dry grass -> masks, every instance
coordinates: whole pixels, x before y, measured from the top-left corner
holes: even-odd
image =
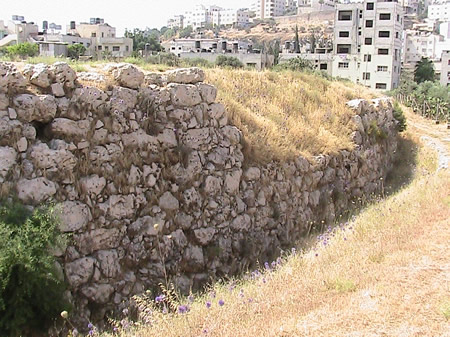
[[[194,300],[187,314],[163,314],[151,305],[153,312],[150,318],[151,325],[143,324],[126,331],[118,332],[120,336],[356,336],[444,336],[449,330],[449,294],[450,228],[448,220],[450,216],[450,173],[444,170],[437,174],[425,171],[431,161],[427,157],[427,153],[419,149],[417,157],[420,169],[416,171],[412,183],[394,195],[369,207],[344,228],[327,232],[312,250],[292,255],[284,259],[283,264],[272,271],[265,271],[262,275],[249,279],[214,286],[215,298],[207,294]],[[217,305],[220,298],[225,302],[223,306]],[[211,302],[211,309],[206,307],[207,300]],[[185,298],[180,304],[189,303]]]
[[[356,98],[374,98],[373,94],[362,87],[351,84],[347,82],[329,81],[317,75],[304,73],[284,72],[278,73],[270,71],[260,72],[242,70],[216,69],[206,70],[208,82],[218,87],[218,98],[225,106],[233,124],[243,131],[245,139],[248,145],[248,156],[260,162],[289,159],[302,154],[307,156],[328,153],[334,153],[342,149],[350,149],[354,146],[349,136],[352,130],[352,126],[349,120],[353,113],[346,105],[347,101]]]

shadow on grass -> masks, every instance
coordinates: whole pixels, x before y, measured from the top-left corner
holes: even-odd
[[[388,174],[386,178],[385,193],[387,195],[392,195],[410,183],[414,177],[417,165],[419,146],[414,140],[406,136],[402,135],[398,137],[398,145],[396,155],[393,164],[393,169]]]

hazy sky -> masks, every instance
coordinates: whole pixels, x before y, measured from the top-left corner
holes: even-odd
[[[159,28],[165,25],[170,17],[176,14],[181,14],[188,10],[197,4],[214,4],[226,8],[236,8],[249,7],[252,0],[0,0],[0,20],[10,20],[12,15],[19,15],[24,16],[26,21],[33,21],[38,24],[40,29],[42,29],[42,21],[46,20],[50,23],[54,22],[63,26],[63,32],[65,32],[65,27],[71,21],[82,22],[88,22],[90,17],[97,17],[104,18],[107,23],[117,28],[117,32],[118,36],[122,35],[125,29],[138,28],[144,29],[146,27],[155,28]]]

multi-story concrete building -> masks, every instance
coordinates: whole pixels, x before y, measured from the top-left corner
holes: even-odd
[[[167,27],[172,29],[174,28],[183,29],[184,27],[184,15],[175,15],[174,17],[168,20]]]
[[[360,83],[370,88],[382,90],[390,90],[398,86],[401,67],[401,56],[403,21],[403,12],[401,4],[397,2],[378,0],[366,0],[362,3],[337,4],[335,14],[334,41],[334,57],[332,69],[333,76],[347,78],[356,83]]]
[[[438,20],[442,22],[446,21],[450,21],[450,0],[443,0],[439,1],[436,1],[428,6],[428,18],[434,20]]]
[[[130,56],[133,50],[133,43],[132,39],[124,37],[116,37],[116,29],[108,24],[103,22],[105,20],[98,18],[94,18],[88,23],[81,23],[77,25],[72,21],[67,29],[68,35],[75,36],[82,38],[87,38],[91,40],[90,45],[90,55],[100,58],[107,55],[109,56],[122,58]]]
[[[0,37],[0,47],[28,42],[35,43],[39,34],[39,30],[37,25],[32,22],[26,22],[23,16],[17,16],[15,14],[6,26],[2,20],[0,27],[1,34]]]
[[[401,2],[405,16],[407,14],[413,14],[417,15],[418,14],[419,6],[419,0],[401,0]]]
[[[450,84],[450,50],[447,50],[442,53],[441,60],[441,70],[440,81],[441,85],[445,86],[449,86]]]
[[[444,37],[440,35],[427,31],[413,30],[406,30],[404,33],[404,43],[402,59],[405,66],[409,64],[413,65],[419,61],[423,57],[428,58],[432,60],[437,60],[441,58],[442,53],[444,46]]]
[[[251,4],[251,11],[255,13],[255,19],[266,19],[281,16],[285,13],[286,5],[286,0],[257,0]]]
[[[222,10],[212,12],[213,17],[212,22],[214,26],[233,26],[244,27],[249,24],[250,14],[248,9],[220,9]]]

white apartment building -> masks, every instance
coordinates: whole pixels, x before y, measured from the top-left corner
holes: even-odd
[[[213,24],[213,17],[218,14],[214,14],[224,9],[218,6],[211,6],[207,7],[203,5],[196,5],[193,10],[185,13],[184,18],[184,27],[190,26],[194,29],[204,27],[208,24]]]
[[[315,11],[333,10],[338,2],[338,0],[311,0],[311,6],[314,11]]]
[[[212,22],[214,26],[222,26],[220,25],[229,26],[237,26],[244,27],[248,25],[250,18],[250,14],[248,9],[220,9],[222,10],[212,12],[212,16],[213,14]]]
[[[347,78],[356,83],[360,83],[370,88],[382,90],[391,90],[398,86],[400,76],[403,21],[403,11],[400,3],[380,0],[366,0],[361,3],[337,4],[335,14],[334,41],[334,57],[332,71],[334,77]]]
[[[416,14],[418,13],[419,5],[419,0],[401,0],[402,7],[405,14]]]
[[[255,19],[266,19],[281,16],[285,13],[286,5],[286,0],[257,0],[251,4],[251,11],[255,13]]]
[[[427,31],[411,30],[405,31],[403,54],[402,56],[404,64],[414,64],[419,61],[423,56],[432,60],[437,60],[441,58],[442,53],[444,46],[444,37]]]
[[[285,0],[285,12],[292,12],[296,13],[297,7],[297,1],[293,0]]]
[[[450,0],[444,0],[440,2],[433,2],[435,3],[429,5],[428,8],[428,18],[434,20],[438,20],[442,22],[449,21],[450,21]]]
[[[449,86],[450,84],[450,50],[447,50],[442,53],[441,60],[441,70],[440,81],[441,85],[445,86]]]
[[[184,16],[182,15],[175,15],[174,17],[168,20],[167,27],[172,29],[175,28],[183,29],[184,27]]]

